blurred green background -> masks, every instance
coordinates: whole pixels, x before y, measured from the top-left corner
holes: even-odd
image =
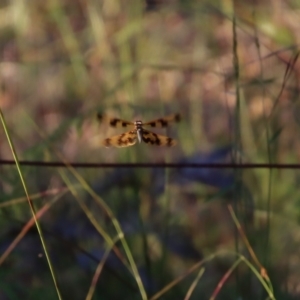
[[[300,39],[300,1],[270,1],[114,0],[90,1],[84,0],[6,1],[0,0],[0,108],[3,115],[0,132],[0,160],[14,160],[7,138],[9,134],[19,160],[95,163],[223,163],[299,163],[300,143],[299,127],[300,121],[298,44]],[[24,182],[35,207],[53,269],[52,275],[41,242],[41,236],[36,230],[17,166],[0,164],[0,299],[300,299],[300,195],[299,191],[300,173],[298,169],[215,169],[119,168],[61,168],[37,166],[20,166]],[[156,147],[143,144],[121,149],[100,147],[101,140],[123,131],[97,123],[96,112],[132,121],[139,119],[146,121],[179,112],[183,117],[181,122],[166,130],[153,131],[178,139],[177,146],[170,148]]]

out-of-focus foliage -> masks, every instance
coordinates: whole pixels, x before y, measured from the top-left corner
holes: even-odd
[[[297,2],[259,1],[191,1],[169,0],[145,1],[137,0],[67,1],[26,1],[0,1],[0,107],[19,158],[23,160],[82,162],[140,162],[209,163],[228,162],[298,163],[300,150],[299,121],[299,76],[298,45],[300,26]],[[266,299],[266,289],[249,268],[242,264],[223,282],[224,277],[237,259],[233,252],[243,255],[261,272],[237,228],[227,207],[232,207],[259,261],[269,274],[276,299],[298,299],[300,294],[299,227],[300,217],[299,170],[241,170],[201,168],[153,169],[118,168],[106,169],[77,169],[75,174],[69,169],[23,166],[22,171],[37,212],[41,211],[40,221],[63,299],[85,299],[91,286],[95,285],[94,299],[142,299],[142,294],[116,224],[120,224],[149,299],[174,280],[179,280],[157,299],[209,299],[221,281],[224,285],[217,293],[217,299]],[[31,215],[18,174],[14,166],[0,166],[0,299],[57,299],[56,294],[35,225],[25,226]],[[108,149],[99,147],[101,139],[123,132],[98,123],[95,117],[97,111],[128,120],[148,120],[178,111],[184,119],[170,129],[152,130],[178,139],[178,145],[168,149],[141,144],[122,149]],[[0,132],[0,159],[13,159],[2,126]],[[100,262],[103,266],[97,281],[91,281]],[[194,280],[203,265],[204,272],[192,290]],[[233,35],[233,15],[235,19],[236,36]],[[87,189],[88,184],[98,197]]]

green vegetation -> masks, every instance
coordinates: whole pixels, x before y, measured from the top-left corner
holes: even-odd
[[[299,228],[300,214],[299,169],[265,169],[154,168],[120,167],[117,163],[251,163],[298,164],[300,159],[298,65],[299,13],[296,1],[290,3],[238,1],[147,1],[136,0],[68,1],[0,1],[0,227],[0,299],[153,299],[298,299],[300,294]],[[102,148],[99,141],[125,131],[97,123],[96,112],[124,119],[147,121],[180,111],[182,122],[167,129],[152,129],[156,132],[178,139],[177,146],[169,148],[150,146],[142,143],[124,149]],[[115,168],[74,168],[70,162],[95,163],[116,163]],[[20,161],[62,162],[66,167],[24,166]],[[14,165],[4,164],[4,160],[14,160]]]

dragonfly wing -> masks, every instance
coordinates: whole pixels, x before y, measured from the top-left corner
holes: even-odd
[[[126,147],[131,146],[135,144],[137,140],[137,135],[136,131],[130,131],[119,135],[113,136],[104,140],[103,139],[102,145],[106,147]]]
[[[168,127],[171,123],[178,122],[182,119],[181,118],[180,114],[176,113],[178,114],[174,114],[161,118],[157,119],[144,123],[143,122],[143,126],[147,126],[159,128],[163,128]]]
[[[153,132],[147,130],[143,130],[142,135],[142,140],[147,144],[161,146],[166,146],[170,147],[176,145],[176,140],[173,139],[169,137],[157,134]]]
[[[97,119],[102,123],[106,123],[115,128],[126,128],[130,126],[134,126],[134,124],[135,123],[131,122],[117,118],[113,118],[108,116],[104,114],[98,113],[97,115]]]

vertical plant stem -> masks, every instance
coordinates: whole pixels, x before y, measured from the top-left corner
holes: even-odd
[[[260,45],[257,28],[255,24],[256,16],[255,6],[253,4],[252,16],[253,18],[255,43],[257,50],[258,55],[260,64],[260,81],[262,89],[262,101],[264,116],[264,120],[266,132],[266,143],[268,162],[270,165],[272,162],[271,150],[270,143],[270,133],[266,108],[265,100],[266,92],[264,82],[264,78],[262,62],[262,58]],[[268,264],[268,256],[269,258],[268,251],[269,246],[270,224],[270,220],[271,198],[272,176],[272,168],[270,168],[269,171],[268,186],[267,205],[266,209],[267,213],[267,221],[265,233],[265,239],[263,247],[264,251],[263,250],[264,256],[264,265]]]
[[[13,157],[15,161],[18,173],[20,177],[21,182],[24,189],[33,218],[36,225],[37,229],[42,245],[45,255],[51,274],[55,288],[57,293],[58,299],[62,299],[56,278],[53,266],[52,265],[47,249],[40,225],[36,216],[36,212],[32,201],[29,195],[25,181],[20,167],[16,151],[15,152],[14,146],[10,137],[3,114],[1,108],[0,109],[0,117],[2,125],[12,153]]]
[[[233,158],[233,162],[237,164],[241,164],[241,157],[238,153],[238,151],[242,151],[241,128],[241,123],[240,119],[241,115],[241,110],[240,87],[240,81],[239,74],[240,76],[239,67],[238,49],[237,28],[236,23],[235,4],[235,0],[233,0],[232,3],[233,8],[232,12],[233,12],[232,16],[233,46],[233,63],[235,83],[236,104],[235,108],[234,117],[234,140],[237,151],[234,151]],[[238,204],[242,199],[242,191],[241,187],[242,175],[242,169],[235,169],[235,175],[234,202],[234,206],[237,216],[238,214]],[[235,227],[235,244],[236,252],[239,253],[239,246],[238,231]],[[239,276],[237,271],[236,276],[237,288],[239,285]]]

